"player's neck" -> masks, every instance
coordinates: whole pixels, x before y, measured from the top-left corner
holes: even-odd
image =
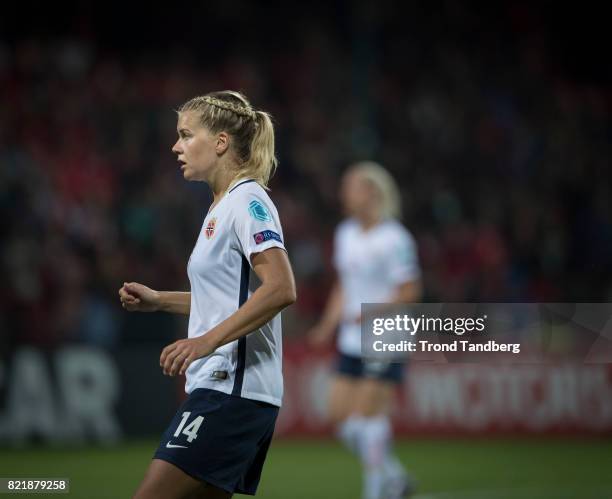
[[[380,214],[372,212],[365,212],[358,215],[357,219],[363,231],[367,231],[381,222]]]
[[[236,178],[236,172],[228,169],[223,169],[218,171],[214,178],[208,183],[213,193],[213,205],[216,205],[235,182]]]

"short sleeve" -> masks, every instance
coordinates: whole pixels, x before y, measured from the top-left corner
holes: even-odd
[[[389,275],[393,281],[398,286],[407,282],[414,281],[420,278],[421,273],[418,261],[418,256],[415,242],[411,234],[406,229],[398,233],[390,247],[390,251],[388,257],[388,269]]]
[[[285,249],[282,230],[277,211],[272,202],[254,193],[250,193],[240,197],[235,208],[235,231],[242,252],[249,262],[252,254],[261,252],[274,247]]]

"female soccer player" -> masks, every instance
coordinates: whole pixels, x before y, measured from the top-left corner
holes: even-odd
[[[339,359],[330,394],[330,416],[338,426],[338,435],[348,448],[359,456],[364,470],[363,499],[375,499],[405,497],[412,488],[407,475],[391,450],[392,431],[388,417],[394,391],[394,385],[402,381],[402,365],[362,360],[360,317],[362,303],[404,303],[417,301],[421,295],[420,274],[414,242],[411,235],[397,219],[400,212],[400,199],[395,181],[384,168],[374,162],[363,162],[352,166],[343,177],[340,195],[348,218],[339,225],[336,231],[334,246],[334,262],[338,275],[338,279],[331,292],[322,318],[309,334],[313,344],[323,344],[331,339],[335,331],[339,327],[337,344]]]
[[[177,156],[185,180],[207,182],[215,196],[205,218],[187,266],[191,292],[158,292],[138,283],[124,283],[119,292],[122,306],[129,311],[163,311],[189,315],[188,338],[174,342],[162,351],[160,361],[164,374],[172,376],[186,374],[186,391],[189,395],[167,429],[151,464],[134,497],[138,499],[169,498],[229,498],[234,493],[255,494],[281,402],[283,387],[281,367],[281,310],[296,300],[296,294],[293,274],[285,250],[278,212],[264,189],[276,165],[273,126],[268,113],[255,110],[241,93],[221,91],[194,98],[182,105],[178,112],[178,139],[172,150]],[[261,283],[255,290],[250,275],[251,269]]]

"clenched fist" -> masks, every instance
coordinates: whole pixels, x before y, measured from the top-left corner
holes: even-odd
[[[118,292],[123,308],[129,311],[152,312],[159,310],[160,304],[160,296],[159,292],[139,283],[133,282],[128,283],[124,283]]]

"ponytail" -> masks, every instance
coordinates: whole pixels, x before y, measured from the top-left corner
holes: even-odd
[[[256,128],[250,146],[250,156],[241,169],[240,177],[247,177],[252,178],[258,182],[262,186],[267,187],[269,180],[274,173],[276,169],[278,162],[275,156],[275,148],[274,127],[270,115],[263,111],[256,111],[254,119]]]

